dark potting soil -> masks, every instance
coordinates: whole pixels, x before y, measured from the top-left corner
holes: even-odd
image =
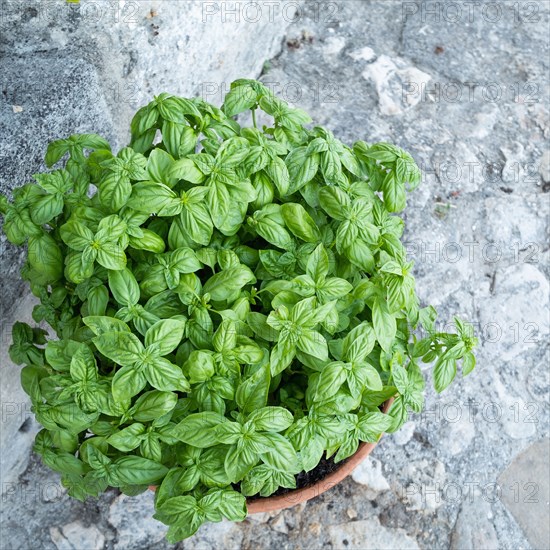
[[[283,495],[295,490],[310,486],[325,478],[328,475],[338,469],[346,463],[348,459],[335,463],[332,458],[327,459],[324,455],[317,466],[312,470],[308,472],[301,472],[295,476],[296,478],[296,489],[290,489],[281,487],[270,496],[276,496]],[[266,498],[257,495],[247,498],[251,501]]]

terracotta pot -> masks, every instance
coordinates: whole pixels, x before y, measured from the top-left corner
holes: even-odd
[[[277,511],[291,507],[316,497],[329,490],[351,474],[354,469],[370,454],[375,447],[377,443],[361,443],[355,454],[350,457],[339,467],[321,480],[309,486],[290,491],[282,495],[273,496],[264,498],[260,497],[253,499],[247,499],[247,508],[249,514]],[[386,413],[393,402],[393,397],[383,404],[382,408],[382,412]],[[156,490],[156,486],[151,486],[150,490]]]

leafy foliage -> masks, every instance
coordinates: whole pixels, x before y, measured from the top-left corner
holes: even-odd
[[[310,117],[278,99],[257,81],[235,81],[221,110],[202,101],[163,94],[137,112],[131,126],[132,142],[115,156],[105,140],[96,135],[77,135],[50,143],[45,161],[56,170],[33,177],[37,180],[14,191],[12,202],[0,197],[4,233],[12,243],[29,247],[23,276],[42,303],[34,309],[35,322],[46,321],[58,335],[55,339],[20,322],[14,326],[11,359],[24,365],[21,379],[42,429],[34,446],[75,498],[84,499],[112,485],[133,496],[156,483],[156,518],[170,526],[168,537],[173,542],[192,535],[204,521],[241,520],[246,516],[246,496],[271,496],[279,487],[294,488],[296,473],[315,468],[324,454],[340,462],[355,452],[360,442],[376,442],[382,432],[393,432],[423,406],[424,382],[418,361],[435,362],[433,378],[436,391],[443,391],[455,377],[459,360],[465,375],[475,366],[472,327],[456,319],[457,334],[437,332],[433,307],[420,309],[411,272],[401,240],[404,222],[393,214],[405,208],[406,188],[418,185],[421,176],[411,156],[389,143],[345,145],[324,128],[305,129]],[[273,127],[244,128],[230,117],[258,107],[273,117]],[[380,406],[391,397],[396,398],[388,414],[380,413]]]

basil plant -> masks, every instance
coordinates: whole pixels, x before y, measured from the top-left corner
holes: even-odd
[[[21,274],[40,301],[33,311],[34,321],[51,326],[51,332],[16,322],[10,352],[13,362],[24,365],[20,378],[41,429],[33,448],[56,473],[71,496],[83,500],[114,486],[131,496],[156,486],[154,517],[168,525],[171,543],[192,535],[204,521],[244,520],[247,497],[259,498],[296,487],[296,474],[315,469],[322,458],[340,462],[356,452],[360,442],[377,442],[381,433],[398,431],[411,411],[420,412],[425,397],[420,362],[432,363],[435,390],[444,390],[455,377],[459,361],[465,376],[475,367],[472,327],[456,319],[456,334],[438,332],[433,307],[419,307],[412,270],[401,241],[405,223],[397,214],[406,206],[406,191],[420,183],[421,175],[411,156],[394,145],[359,141],[349,148],[324,127],[311,127],[307,113],[288,106],[258,81],[234,81],[221,110],[198,98],[186,99],[163,93],[137,112],[131,124],[131,144],[115,154],[106,140],[90,133],[50,142],[44,162],[53,170],[33,176],[35,181],[14,190],[12,201],[0,196],[3,230],[11,243],[27,246],[28,256]],[[241,127],[233,116],[251,110],[253,127]],[[260,108],[272,124],[258,128],[255,115]],[[395,397],[387,415],[380,405]]]

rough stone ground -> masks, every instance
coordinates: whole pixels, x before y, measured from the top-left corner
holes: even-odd
[[[548,94],[548,2],[407,2],[387,1],[307,2],[288,29],[280,54],[265,67],[263,81],[272,83],[283,96],[311,112],[316,123],[328,126],[343,140],[392,141],[411,151],[426,174],[421,188],[411,195],[407,212],[407,240],[422,301],[436,305],[444,324],[456,313],[475,322],[481,342],[476,371],[440,397],[429,391],[425,413],[412,418],[400,433],[384,438],[370,459],[350,479],[303,506],[277,514],[253,516],[238,525],[226,523],[203,527],[196,536],[176,548],[247,548],[358,548],[549,549],[549,372],[548,368],[549,296],[548,228],[550,173]],[[97,502],[77,503],[64,495],[55,477],[33,458],[17,483],[8,487],[3,499],[2,548],[118,548],[123,549],[170,548],[162,539],[163,527],[151,520],[152,494],[132,499],[110,492]]]

